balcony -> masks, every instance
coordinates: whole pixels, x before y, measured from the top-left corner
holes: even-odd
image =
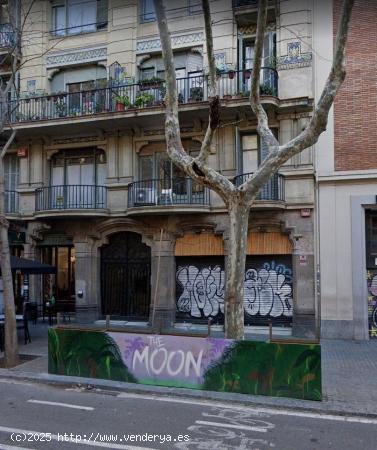
[[[233,0],[232,3],[233,8],[246,7],[258,7],[258,0]]]
[[[95,210],[105,210],[107,206],[107,187],[103,186],[87,185],[61,185],[57,186],[49,186],[36,189],[35,198],[35,209],[36,213],[40,212],[53,211],[53,212],[60,211],[60,212],[76,210],[91,210],[91,214]]]
[[[156,107],[162,109],[166,89],[164,80],[145,81],[138,83],[70,93],[66,92],[21,98],[8,102],[7,121],[12,124],[37,121],[60,120],[70,118],[122,114],[129,113],[135,115],[140,110]],[[241,100],[247,103],[251,85],[251,70],[237,71],[231,70],[218,75],[218,94],[227,106],[238,105]],[[178,101],[180,105],[204,103],[208,101],[208,76],[202,74],[178,79],[177,80]],[[261,96],[276,99],[278,95],[278,74],[276,69],[266,67],[261,69]]]
[[[143,207],[147,209],[151,208],[161,210],[168,209],[172,206],[185,208],[191,211],[197,207],[200,212],[205,205],[209,207],[210,201],[210,191],[206,188],[196,183],[190,178],[185,178],[162,179],[144,180],[131,183],[128,189],[128,208],[139,208]]]
[[[4,205],[6,214],[12,214],[19,213],[19,193],[15,191],[11,191],[7,190],[9,191],[5,191],[4,201],[5,203]]]
[[[256,199],[257,201],[270,202],[270,201],[277,202],[285,202],[285,179],[282,174],[276,173],[263,187],[259,193]],[[233,180],[234,184],[238,187],[251,177],[254,173],[247,173],[236,176]]]

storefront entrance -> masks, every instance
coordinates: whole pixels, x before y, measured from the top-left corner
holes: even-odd
[[[151,275],[151,251],[149,247],[143,243],[139,234],[130,232],[121,232],[110,236],[109,244],[101,248],[101,306],[103,315],[110,315],[114,318],[119,318],[135,320],[147,320],[149,315],[150,302],[151,296],[150,279]]]
[[[368,297],[368,318],[369,334],[370,338],[377,338],[377,211],[366,210],[366,263],[367,275]]]

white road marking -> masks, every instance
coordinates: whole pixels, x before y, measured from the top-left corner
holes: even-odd
[[[29,436],[34,435],[38,435],[43,434],[44,436],[48,435],[54,441],[70,443],[93,446],[108,448],[118,449],[123,450],[157,450],[152,448],[135,446],[129,445],[124,445],[109,443],[90,441],[83,441],[72,439],[68,441],[68,439],[63,441],[62,437],[64,436],[63,434],[59,436],[51,433],[32,430],[19,429],[15,428],[7,427],[0,426],[0,432],[4,432],[20,434]],[[2,448],[0,443],[0,449],[4,448]],[[13,450],[16,448],[18,447],[13,447]],[[27,450],[32,450],[30,449],[24,449]],[[73,435],[76,433],[72,433]]]
[[[0,449],[3,450],[37,450],[35,449],[28,448],[15,446],[9,445],[7,445],[0,443]]]
[[[187,404],[211,407],[219,407],[234,410],[252,412],[256,414],[268,414],[276,416],[291,416],[308,418],[344,422],[368,424],[372,424],[377,425],[377,419],[354,415],[331,414],[324,412],[314,412],[282,409],[278,408],[274,409],[270,408],[255,406],[245,406],[236,404],[232,405],[228,403],[226,404],[213,400],[207,401],[174,397],[125,393],[121,393],[116,397],[128,399],[129,398],[150,400],[175,403]]]
[[[34,399],[30,399],[26,402],[33,403],[42,404],[46,405],[55,406],[67,407],[67,408],[83,410],[88,411],[93,411],[94,409],[93,407],[77,405],[65,403],[46,401]]]
[[[199,425],[205,425],[218,427],[225,428],[239,429],[240,430],[253,431],[266,433],[267,431],[265,428],[255,427],[243,425],[238,425],[225,423],[206,421],[202,421],[198,420],[194,422]]]

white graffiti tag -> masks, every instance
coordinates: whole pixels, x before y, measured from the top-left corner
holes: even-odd
[[[273,262],[264,264],[263,268],[258,269],[250,268],[245,272],[244,297],[244,305],[245,313],[250,316],[292,317],[292,307],[293,299],[291,283],[291,270],[282,264],[277,264]],[[193,265],[177,267],[177,282],[183,290],[177,301],[177,311],[187,313],[193,318],[216,317],[220,312],[224,313],[224,296],[225,272],[218,266],[212,267],[210,266],[200,269]]]
[[[251,269],[247,270],[245,278],[244,293],[244,305],[246,313],[253,316],[259,313],[262,317],[268,315],[273,317],[286,316],[292,316],[292,290],[290,284],[287,283],[285,274],[281,273],[275,269],[268,270],[264,268],[259,270]]]
[[[199,318],[204,317],[214,317],[224,312],[224,271],[218,266],[213,267],[208,267],[201,269],[191,265],[189,266],[179,267],[177,273],[177,281],[184,290],[177,302],[177,309],[181,312],[187,312],[193,317]]]

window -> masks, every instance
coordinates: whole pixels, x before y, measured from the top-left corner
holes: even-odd
[[[248,133],[241,136],[242,159],[243,169],[243,174],[252,173],[256,171],[258,167],[268,154],[268,146],[261,141],[256,133]],[[271,130],[278,140],[278,129],[274,128]]]
[[[243,173],[252,173],[256,171],[259,163],[258,158],[258,136],[259,135],[255,134],[242,135],[243,167]]]
[[[66,90],[71,94],[68,98],[68,106],[70,115],[92,114],[98,112],[104,111],[106,106],[106,91],[100,88],[106,87],[107,79],[100,79],[98,80],[91,80],[83,82],[67,83]]]
[[[17,189],[19,180],[19,159],[16,154],[7,154],[4,159],[4,171],[5,191],[14,191]]]
[[[152,0],[141,0],[141,11],[140,22],[148,22],[155,21],[156,17],[154,5],[154,1]]]
[[[53,34],[57,36],[62,36],[72,34],[78,34],[86,32],[90,32],[106,28],[107,24],[108,0],[54,0],[52,4],[52,14]]]
[[[17,190],[19,181],[19,159],[16,154],[7,154],[4,159],[4,179],[5,199],[4,197],[5,205],[5,210],[9,212],[17,212],[18,208],[18,197],[15,191]]]
[[[189,0],[189,14],[195,14],[202,13],[202,5],[201,0]]]
[[[183,171],[174,165],[167,155],[166,151],[149,151],[145,149],[147,154],[139,156],[139,179],[141,188],[147,188],[150,193],[149,195],[159,203],[174,202],[200,202],[204,194],[204,188],[187,177]],[[191,156],[198,154],[198,151],[194,151],[187,150]],[[195,143],[188,143],[186,146],[195,148]],[[162,149],[166,144],[162,144],[158,146]]]

